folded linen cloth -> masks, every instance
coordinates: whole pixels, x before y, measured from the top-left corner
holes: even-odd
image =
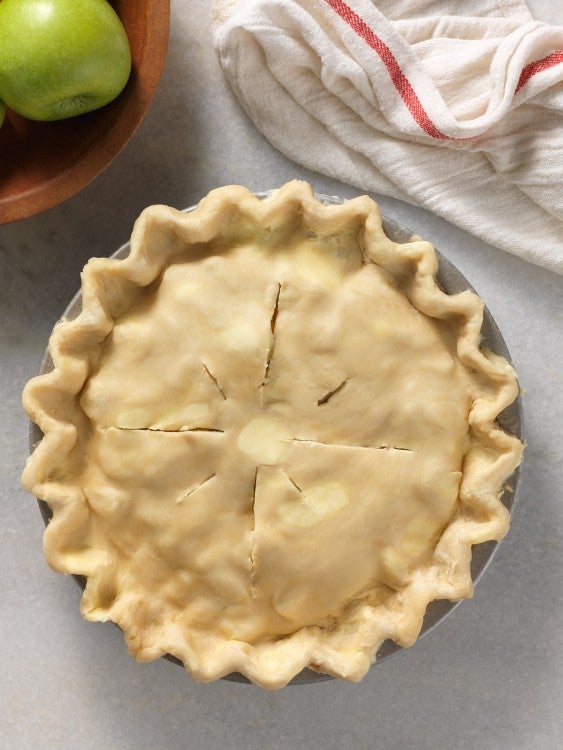
[[[522,0],[474,0],[470,4],[445,0],[213,0],[213,37],[219,60],[241,104],[262,133],[284,154],[306,167],[367,190],[388,195],[427,208],[490,243],[547,268],[563,274],[563,28],[534,21]]]

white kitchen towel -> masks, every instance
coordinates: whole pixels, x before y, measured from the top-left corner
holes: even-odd
[[[563,28],[534,21],[522,0],[474,0],[470,3],[445,0],[213,0],[213,37],[219,60],[239,100],[260,131],[282,152],[301,165],[362,188],[423,206],[494,245],[563,274]]]

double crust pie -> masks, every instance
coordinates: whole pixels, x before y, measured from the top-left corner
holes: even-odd
[[[322,206],[305,182],[291,182],[261,201],[241,186],[213,190],[191,214],[160,205],[147,208],[136,222],[127,259],[91,259],[82,273],[83,312],[56,325],[49,348],[55,369],[30,381],[24,392],[24,408],[45,434],[24,470],[23,484],[53,510],[43,541],[47,560],[54,569],[87,577],[81,611],[88,620],[115,621],[123,631],[131,654],[146,662],[168,653],[181,660],[195,679],[206,681],[237,671],[266,688],[279,688],[306,667],[357,682],[364,676],[385,638],[407,647],[416,640],[428,602],[472,596],[471,545],[501,538],[508,529],[508,514],[500,499],[501,486],[520,461],[522,443],[499,428],[495,418],[517,395],[516,373],[504,359],[479,347],[483,305],[475,293],[445,294],[436,283],[437,258],[431,245],[417,238],[400,245],[385,237],[377,205],[365,195],[340,205]]]

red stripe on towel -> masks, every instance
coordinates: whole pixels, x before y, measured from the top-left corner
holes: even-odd
[[[338,15],[377,53],[386,67],[396,88],[417,123],[429,136],[440,139],[447,139],[448,137],[438,130],[424,109],[414,90],[398,64],[390,49],[347,4],[340,0],[325,0]]]
[[[515,91],[515,95],[521,89],[534,74],[541,72],[563,62],[563,51],[557,51],[541,59],[527,64],[523,69],[519,79]]]
[[[412,86],[402,71],[391,50],[349,6],[342,0],[324,0],[372,49],[377,53],[389,72],[392,81],[417,124],[432,138],[457,140],[447,136],[440,131],[426,112]],[[523,69],[514,94],[535,74],[543,71],[555,65],[563,62],[563,50],[553,53],[542,59],[528,64]]]

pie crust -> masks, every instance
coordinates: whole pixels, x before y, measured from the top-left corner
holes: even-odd
[[[147,662],[168,653],[181,660],[195,680],[208,681],[238,671],[266,689],[281,688],[305,667],[353,681],[362,679],[386,638],[406,647],[416,641],[428,603],[436,599],[458,600],[472,595],[471,546],[505,536],[510,518],[500,499],[502,485],[521,460],[522,443],[499,427],[495,419],[518,395],[516,375],[506,360],[479,347],[484,304],[472,291],[447,296],[436,282],[437,260],[432,245],[418,238],[400,245],[385,237],[377,205],[366,195],[339,205],[322,206],[306,183],[293,181],[262,201],[238,185],[213,190],[191,214],[160,205],[147,208],[136,222],[127,259],[90,259],[82,274],[82,313],[56,325],[48,345],[55,369],[28,382],[23,395],[24,408],[45,435],[27,462],[22,481],[54,513],[44,536],[45,556],[55,570],[87,577],[81,608],[85,619],[118,623],[135,658]]]

